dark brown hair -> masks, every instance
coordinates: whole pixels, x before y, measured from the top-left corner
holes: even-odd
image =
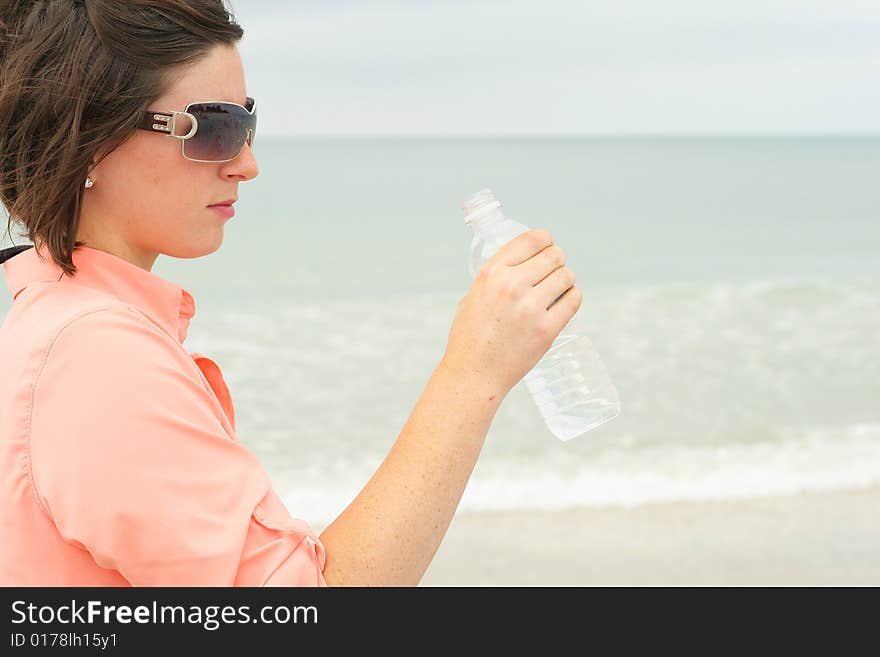
[[[46,244],[53,259],[68,275],[76,274],[71,252],[83,243],[75,240],[79,225],[85,180],[92,167],[133,134],[143,112],[172,85],[176,73],[198,62],[217,44],[235,45],[244,34],[224,0],[0,0],[0,200],[8,213],[7,236],[14,222],[26,227],[26,236],[36,245]]]

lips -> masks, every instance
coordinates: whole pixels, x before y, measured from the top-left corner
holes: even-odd
[[[228,206],[232,206],[237,200],[237,198],[231,198],[211,205],[207,207]]]
[[[212,210],[215,214],[228,219],[234,216],[235,212],[234,206],[230,204],[225,205],[223,204],[214,204],[216,205],[209,206],[208,209]]]

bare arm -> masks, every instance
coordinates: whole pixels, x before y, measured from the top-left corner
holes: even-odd
[[[408,420],[388,455],[357,497],[319,536],[328,555],[323,575],[329,586],[411,586],[419,583],[445,535],[475,464],[490,425],[505,392],[475,374],[457,371],[442,360],[434,371]]]

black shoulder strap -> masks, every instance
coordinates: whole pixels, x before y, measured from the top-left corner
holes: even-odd
[[[23,245],[15,246],[4,249],[0,249],[0,264],[20,253],[28,249],[33,247],[32,243],[27,245]]]

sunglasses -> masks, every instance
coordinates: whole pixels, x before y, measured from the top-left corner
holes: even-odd
[[[136,128],[165,134],[181,141],[183,158],[198,162],[225,162],[233,160],[241,153],[245,144],[252,145],[257,123],[255,99],[248,97],[246,106],[224,101],[206,101],[187,104],[185,111],[162,112],[146,111]]]

